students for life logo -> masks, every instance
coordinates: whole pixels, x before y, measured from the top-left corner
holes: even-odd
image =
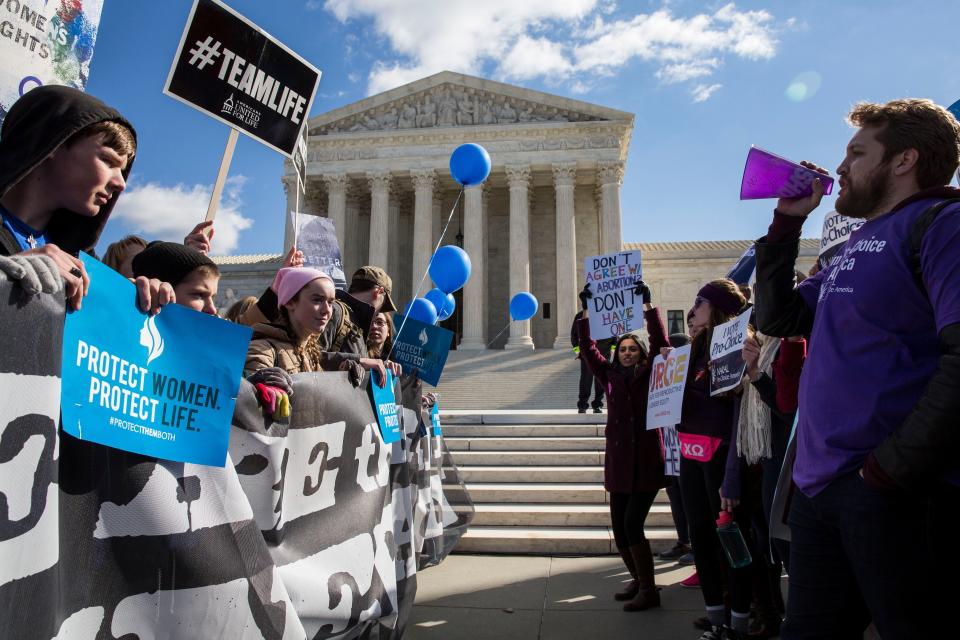
[[[429,338],[425,330],[426,329],[422,329],[419,335],[419,341],[421,345],[421,346],[425,346],[428,342]]]
[[[155,317],[151,316],[146,319],[140,333],[140,345],[146,348],[148,353],[147,364],[148,365],[162,354],[164,350],[164,341],[156,325]]]

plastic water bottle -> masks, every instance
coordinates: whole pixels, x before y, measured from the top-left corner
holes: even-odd
[[[729,563],[732,568],[741,568],[749,565],[752,561],[751,555],[741,532],[731,513],[723,510],[717,520],[717,532],[725,554]]]

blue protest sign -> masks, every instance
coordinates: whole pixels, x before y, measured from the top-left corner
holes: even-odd
[[[92,283],[80,311],[68,313],[64,327],[61,412],[64,431],[78,438],[161,459],[216,466],[225,464],[231,421],[251,333],[251,329],[174,304],[165,306],[158,315],[152,317],[138,311],[134,284],[96,260],[80,254]]]
[[[744,252],[736,264],[731,268],[726,277],[738,284],[750,284],[754,278],[756,267],[756,260],[755,245],[751,244],[749,248]]]
[[[431,409],[430,418],[431,416],[432,430],[432,435],[437,436],[442,436],[442,431],[440,418],[439,411],[439,402],[436,402]]]
[[[395,341],[392,353],[392,360],[402,365],[404,372],[410,374],[416,373],[422,380],[432,385],[437,386],[453,340],[453,333],[445,329],[427,324],[408,317],[404,320],[399,318],[394,321],[401,325],[401,329]]]
[[[391,371],[387,369],[383,387],[378,384],[376,375],[371,377],[371,388],[374,406],[384,444],[390,444],[400,440],[400,435],[399,417],[394,389],[394,383],[395,379]]]

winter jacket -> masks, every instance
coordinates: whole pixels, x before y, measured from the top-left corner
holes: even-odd
[[[584,359],[593,374],[604,386],[607,397],[608,411],[605,434],[606,438],[604,474],[604,485],[607,491],[621,493],[654,491],[669,485],[664,475],[664,461],[659,430],[646,430],[647,403],[652,359],[662,347],[670,346],[658,308],[644,312],[650,339],[650,356],[647,362],[637,366],[636,373],[628,378],[625,373],[607,359],[607,354],[600,351],[590,336],[589,319],[581,318],[578,322],[580,357]]]
[[[681,420],[677,427],[678,432],[707,436],[730,442],[733,427],[740,415],[735,403],[734,393],[726,393],[715,396],[710,395],[709,349],[704,349],[702,354],[690,364],[684,391]]]
[[[244,369],[245,377],[261,369],[271,367],[279,367],[291,374],[324,370],[323,364],[312,361],[302,347],[294,345],[284,327],[278,324],[259,323],[253,327],[254,331],[252,339],[248,347],[247,357]]]
[[[114,121],[121,123],[136,135],[132,126],[120,113],[89,94],[66,86],[48,85],[32,89],[14,104],[4,119],[0,136],[0,198],[69,139],[85,127],[99,122]],[[66,210],[55,211],[45,232],[48,243],[56,245],[65,252],[76,255],[81,251],[92,253],[120,193],[115,193],[107,203],[101,207],[98,215],[91,217]],[[0,213],[0,256],[20,253],[21,249],[15,238],[2,224],[2,213]],[[132,157],[123,171],[124,179],[130,174],[133,161]]]

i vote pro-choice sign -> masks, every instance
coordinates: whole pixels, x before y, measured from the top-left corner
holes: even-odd
[[[216,466],[224,466],[234,408],[252,329],[174,304],[166,305],[155,317],[144,314],[137,309],[135,285],[98,261],[80,254],[92,282],[81,309],[67,314],[63,337],[61,410],[63,430],[72,436],[128,451],[168,460]]]
[[[320,77],[320,71],[251,22],[218,0],[195,0],[164,89],[165,93],[243,132],[287,156],[292,158],[298,143],[298,137],[311,108]]]

